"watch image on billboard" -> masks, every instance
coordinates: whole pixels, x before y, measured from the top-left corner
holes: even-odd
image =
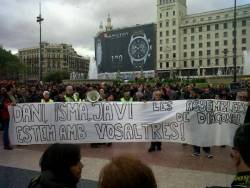
[[[112,72],[124,72],[139,71],[143,70],[146,71],[150,70],[154,70],[155,62],[155,24],[148,24],[134,27],[127,28],[115,30],[107,32],[100,33],[95,39],[95,55],[99,73]]]

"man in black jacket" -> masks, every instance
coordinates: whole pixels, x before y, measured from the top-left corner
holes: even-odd
[[[235,134],[234,141],[234,145],[233,147],[230,155],[232,159],[233,163],[236,168],[237,173],[231,185],[231,188],[250,188],[250,124],[247,124],[240,126],[237,130]],[[209,187],[212,188],[221,188],[217,186],[213,186],[215,187]]]
[[[240,187],[249,188],[250,186],[250,124],[246,124],[244,125],[239,127],[236,132],[234,139],[234,146],[232,150],[231,155],[232,159],[237,171],[237,174],[232,184],[232,188]]]

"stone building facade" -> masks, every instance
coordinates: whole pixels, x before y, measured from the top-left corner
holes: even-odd
[[[233,7],[225,9],[212,11],[189,15],[187,13],[187,7],[186,0],[157,0],[157,60],[156,71],[160,77],[198,77],[222,75],[233,75],[233,27],[234,11]],[[250,49],[250,5],[237,6],[237,73],[242,75],[243,65],[243,52]]]
[[[62,71],[70,74],[74,72],[83,75],[84,78],[87,78],[89,67],[90,59],[81,56],[77,54],[72,45],[66,44],[52,44],[43,42],[41,46],[42,72],[43,78],[49,73],[57,71]],[[28,80],[39,80],[39,47],[20,49],[18,51],[18,55],[21,63],[22,63],[26,66],[26,70],[23,75],[23,79]]]

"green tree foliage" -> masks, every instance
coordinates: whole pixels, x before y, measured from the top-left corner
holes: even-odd
[[[70,77],[69,73],[61,71],[55,71],[57,72],[52,72],[47,74],[44,78],[44,81],[47,82],[55,82],[60,83],[64,80],[69,79]]]
[[[5,50],[4,48],[0,47],[0,79],[18,79],[19,74],[23,71],[25,67],[19,61],[18,57],[14,55],[12,55],[10,51]]]

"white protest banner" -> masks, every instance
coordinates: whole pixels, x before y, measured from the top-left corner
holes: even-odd
[[[76,103],[59,103],[47,104],[41,103],[23,104],[19,104],[8,109],[11,115],[9,134],[12,144],[22,145],[60,143],[92,143],[115,142],[147,142],[156,141],[184,143],[200,146],[227,145],[232,145],[233,136],[237,128],[243,123],[247,109],[247,103],[236,101],[208,100],[180,100],[176,101],[133,102],[124,103],[120,102]]]

